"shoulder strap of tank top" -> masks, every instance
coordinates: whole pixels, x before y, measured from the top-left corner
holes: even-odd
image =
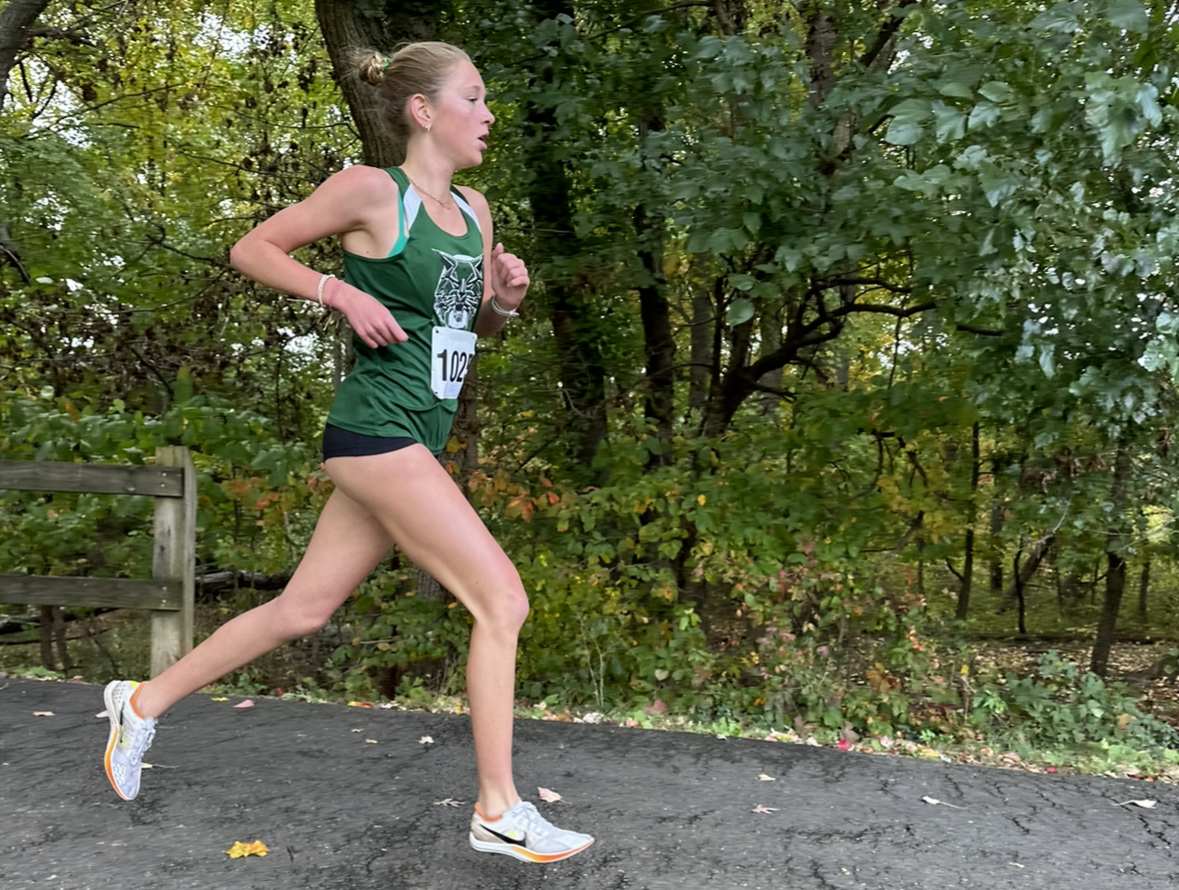
[[[482,228],[479,220],[473,209],[465,199],[456,187],[452,185],[451,190],[452,197],[455,201],[457,205],[474,223],[481,235],[483,235]]]
[[[397,167],[390,167],[385,170],[398,186],[399,233],[396,241],[388,256],[393,257],[401,253],[404,249],[409,237],[409,225],[407,221],[406,202],[406,195],[409,184],[407,175]]]

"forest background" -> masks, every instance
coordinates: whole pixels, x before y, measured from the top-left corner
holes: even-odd
[[[349,163],[388,165],[400,160],[373,99],[347,63],[350,48],[438,38],[466,47],[483,73],[497,120],[483,166],[459,175],[489,197],[501,240],[529,263],[534,283],[522,316],[482,345],[444,461],[519,568],[533,602],[520,653],[520,700],[540,712],[629,714],[643,724],[665,715],[714,729],[871,747],[1024,744],[1064,764],[1084,756],[1162,775],[1176,761],[1178,710],[1159,689],[1113,683],[1118,639],[1152,643],[1145,668],[1120,680],[1174,677],[1179,655],[1170,645],[1179,594],[1171,531],[1176,503],[1176,299],[1179,1],[929,2],[918,0],[644,0],[338,0],[75,2],[8,0],[0,27],[0,457],[141,464],[163,443],[189,446],[199,468],[198,591],[202,632],[281,587],[296,563],[330,487],[316,456],[324,416],[350,358],[341,319],[243,280],[228,265],[228,247],[248,229]],[[448,594],[393,553],[323,632],[233,676],[234,689],[425,702],[461,691],[469,619]],[[150,561],[149,505],[139,498],[6,492],[0,500],[0,571],[145,577]],[[99,679],[147,671],[144,622],[88,610],[2,608],[0,660]],[[1040,640],[1010,666],[993,658],[986,637],[1003,632]],[[318,270],[340,272],[339,245],[320,242],[297,255]],[[1043,650],[1052,633],[1080,660]]]

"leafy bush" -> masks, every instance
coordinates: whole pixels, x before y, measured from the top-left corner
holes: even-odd
[[[198,557],[205,563],[273,573],[294,564],[308,540],[328,487],[314,470],[312,449],[302,442],[284,442],[264,418],[209,396],[194,396],[178,402],[158,417],[130,411],[118,402],[105,411],[79,411],[68,398],[14,399],[0,405],[0,418],[6,422],[0,448],[6,458],[118,464],[148,463],[159,445],[185,445],[192,450],[197,473],[198,503]],[[151,573],[151,498],[12,491],[0,493],[0,525],[6,531],[0,543],[1,570],[62,574],[113,574],[143,577]]]
[[[973,723],[984,729],[1013,732],[1038,745],[1077,745],[1090,742],[1127,745],[1151,751],[1179,746],[1179,734],[1171,726],[1139,708],[1137,700],[1123,684],[1107,682],[1091,672],[1082,672],[1074,662],[1064,659],[1054,650],[1042,656],[1035,672],[1026,678],[1010,674],[979,687],[971,703]]]

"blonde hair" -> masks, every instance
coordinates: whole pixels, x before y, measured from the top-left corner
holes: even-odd
[[[389,57],[375,50],[357,51],[356,62],[362,80],[377,87],[382,101],[388,113],[388,120],[395,138],[400,145],[406,145],[414,128],[408,109],[408,100],[419,93],[432,101],[437,98],[443,84],[454,65],[471,59],[463,50],[450,44],[434,41],[424,41],[403,45]]]

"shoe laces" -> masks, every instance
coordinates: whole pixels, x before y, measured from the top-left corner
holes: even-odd
[[[558,830],[539,813],[532,802],[522,802],[519,808],[520,818],[529,836],[537,838],[549,837],[555,834]]]
[[[133,730],[128,748],[128,756],[135,762],[140,761],[154,739],[155,731],[155,721],[149,718],[142,719]]]

